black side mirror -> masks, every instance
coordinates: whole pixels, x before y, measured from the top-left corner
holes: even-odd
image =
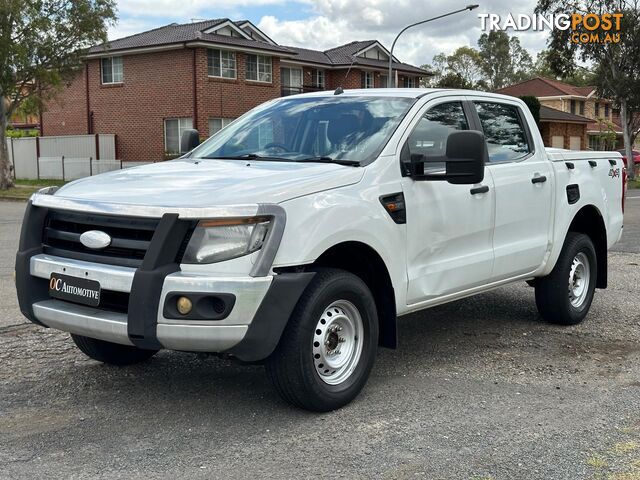
[[[409,176],[417,180],[434,180],[447,181],[452,184],[474,184],[482,182],[484,178],[484,167],[488,159],[488,150],[484,134],[478,131],[467,130],[452,132],[447,136],[446,156],[427,156],[419,154],[412,154],[409,166]],[[444,165],[445,173],[425,173],[425,167],[435,164]]]
[[[200,140],[198,131],[194,129],[187,129],[182,132],[180,147],[181,152],[188,152],[194,149],[200,144]]]

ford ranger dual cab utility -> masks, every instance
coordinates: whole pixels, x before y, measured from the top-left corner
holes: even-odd
[[[543,319],[561,325],[577,324],[587,316],[596,288],[607,287],[607,250],[621,238],[626,173],[619,153],[546,150],[528,106],[517,98],[473,91],[426,89],[371,89],[313,93],[281,98],[256,107],[197,147],[195,131],[184,132],[183,141],[187,155],[175,160],[85,178],[58,188],[47,188],[32,196],[26,210],[16,262],[17,292],[22,313],[36,324],[69,332],[79,349],[94,360],[121,366],[147,360],[161,349],[224,354],[246,362],[262,362],[280,395],[291,404],[317,412],[340,408],[361,391],[373,366],[378,346],[395,348],[397,317],[521,280],[535,286],[535,302]]]

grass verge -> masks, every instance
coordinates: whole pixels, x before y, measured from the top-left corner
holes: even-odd
[[[33,180],[17,179],[15,182],[15,186],[6,190],[0,190],[0,199],[13,200],[21,200],[26,201],[33,193],[42,188],[49,186],[63,186],[66,182],[59,180],[47,180],[43,179],[37,180]]]

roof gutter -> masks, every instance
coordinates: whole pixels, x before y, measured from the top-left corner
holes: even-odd
[[[221,43],[209,42],[202,40],[195,41],[189,41],[184,43],[185,47],[210,47],[214,46],[225,50],[254,53],[265,55],[266,54],[273,56],[278,56],[287,58],[296,56],[296,54],[292,52],[291,53],[268,49],[257,49],[249,47],[238,46]]]
[[[89,53],[83,58],[88,59],[109,57],[126,54],[128,55],[150,53],[161,51],[164,51],[180,49],[185,47],[185,43],[176,43],[172,44],[168,44],[151,47],[144,47],[128,49],[120,49],[106,50],[102,52]]]

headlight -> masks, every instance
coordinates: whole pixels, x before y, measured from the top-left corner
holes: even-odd
[[[195,229],[183,256],[182,262],[190,264],[206,264],[224,261],[252,253],[260,249],[264,243],[271,221],[270,217],[249,217],[247,218],[223,219],[204,220],[200,221]]]

